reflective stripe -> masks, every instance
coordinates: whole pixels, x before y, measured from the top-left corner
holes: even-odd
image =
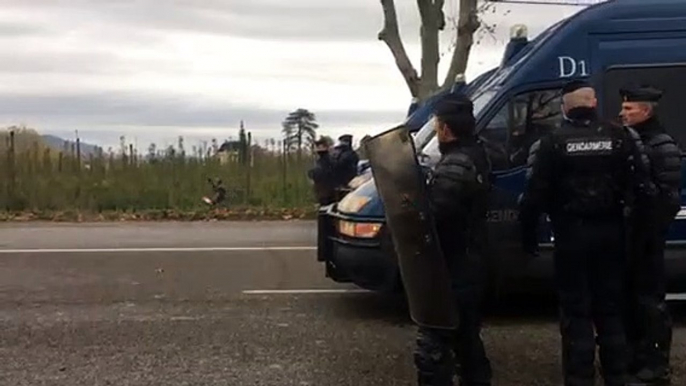
[[[686,207],[683,207],[683,205],[678,213],[677,212],[676,219],[686,219]]]

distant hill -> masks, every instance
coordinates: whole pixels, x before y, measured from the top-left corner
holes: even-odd
[[[55,150],[60,151],[65,150],[65,143],[67,143],[67,148],[70,148],[72,143],[76,142],[72,140],[66,140],[62,138],[52,135],[42,135],[41,137],[45,144],[47,146]],[[91,154],[96,155],[97,153],[98,146],[82,142],[80,142],[80,147],[82,156],[88,156]]]

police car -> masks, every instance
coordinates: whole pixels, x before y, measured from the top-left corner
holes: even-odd
[[[686,149],[686,109],[682,106],[686,96],[686,2],[682,0],[611,0],[588,8],[553,25],[529,42],[522,26],[513,27],[513,37],[505,51],[501,65],[458,89],[472,98],[479,134],[486,144],[492,159],[496,179],[491,207],[488,216],[491,241],[487,261],[490,279],[489,289],[495,292],[551,288],[553,271],[551,255],[553,236],[546,221],[540,229],[539,240],[542,250],[540,258],[526,260],[521,253],[517,200],[524,188],[526,158],[529,146],[546,133],[556,128],[560,121],[560,88],[571,79],[587,79],[597,88],[600,113],[605,117],[617,117],[621,103],[618,90],[627,82],[650,83],[665,91],[658,112],[670,134]],[[325,264],[327,276],[336,282],[351,282],[373,291],[396,291],[402,288],[392,241],[384,225],[384,210],[370,172],[356,181],[357,187],[339,202],[321,209],[319,215],[318,260]],[[672,225],[668,236],[666,256],[670,292],[686,292],[686,206],[682,192],[682,210]],[[413,132],[420,163],[430,166],[439,158],[437,139],[433,136],[430,115],[433,104],[429,101],[415,109],[404,125]]]

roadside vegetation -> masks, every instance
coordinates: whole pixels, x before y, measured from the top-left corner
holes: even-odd
[[[15,127],[0,131],[0,220],[60,220],[65,221],[132,220],[287,219],[312,218],[317,211],[311,184],[306,175],[314,160],[310,150],[316,134],[313,114],[299,108],[283,122],[283,140],[267,140],[260,144],[253,142],[251,134],[241,127],[237,141],[212,142],[201,147],[195,146],[187,149],[181,136],[176,145],[160,150],[153,144],[143,153],[121,138],[120,150],[96,148],[85,154],[79,140],[65,142],[61,150],[47,144],[35,130]],[[208,179],[221,179],[227,192],[226,199],[216,207],[210,207],[201,200],[203,196],[212,196],[213,191]],[[305,116],[299,122],[297,114]]]

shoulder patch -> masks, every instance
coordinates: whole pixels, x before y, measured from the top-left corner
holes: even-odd
[[[565,141],[562,149],[566,155],[576,156],[595,155],[607,155],[612,153],[615,147],[612,138],[570,138]]]

